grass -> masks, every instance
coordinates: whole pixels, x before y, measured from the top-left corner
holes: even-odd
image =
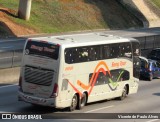
[[[121,29],[133,27],[140,27],[139,22],[131,16],[130,17],[130,13],[127,13],[125,9],[122,16],[122,12],[119,13],[123,8],[116,9],[110,10],[111,9],[108,4],[106,0],[102,1],[90,0],[78,0],[79,1],[71,0],[32,0],[32,4],[31,17],[29,21],[25,21],[18,18],[11,17],[13,21],[23,26],[34,29],[38,32],[43,33],[65,32],[70,31],[84,30],[101,29]],[[0,6],[12,9],[16,11],[18,10],[18,5],[19,0],[1,0],[0,5]],[[129,18],[130,19],[126,19],[125,14],[128,14]],[[115,1],[117,0],[112,0]],[[112,13],[109,12],[111,11]]]
[[[19,0],[1,0],[0,5],[4,7],[6,7],[12,9],[17,9],[18,8]]]
[[[157,6],[160,8],[160,0],[149,0],[152,2]]]

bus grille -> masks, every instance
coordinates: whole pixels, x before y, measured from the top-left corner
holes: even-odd
[[[25,71],[24,75],[25,77],[25,81],[31,83],[40,85],[49,86],[51,85],[53,79],[54,71],[45,69],[40,69],[36,67],[26,66],[25,67]]]

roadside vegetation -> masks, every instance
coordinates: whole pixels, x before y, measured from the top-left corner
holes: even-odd
[[[160,0],[149,0],[156,5],[156,6],[160,8]]]
[[[61,0],[33,0],[32,3],[31,17],[29,21],[27,21],[27,22],[16,17],[17,16],[18,4],[19,0],[1,0],[0,4],[0,8],[9,8],[12,15],[13,16],[7,15],[14,23],[33,30],[38,33],[55,33],[73,31],[91,30],[96,29],[120,29],[137,28],[142,27],[142,23],[136,18],[131,14],[115,0]],[[2,28],[0,28],[1,32]]]

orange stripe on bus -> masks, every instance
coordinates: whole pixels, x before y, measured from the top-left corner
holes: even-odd
[[[80,80],[77,80],[77,84],[85,90],[87,90],[92,86],[93,80],[95,76],[97,73],[96,72],[99,67],[104,65],[108,72],[111,77],[110,71],[108,67],[104,61],[100,61],[102,62],[99,62],[95,69],[93,74],[90,80],[89,85],[87,85],[83,84]]]
[[[68,80],[67,79],[68,82],[76,92],[76,93],[80,93],[79,94],[82,99],[82,95],[83,95],[72,83]]]
[[[96,75],[93,82],[92,86],[89,92],[88,93],[89,96],[90,94],[91,93],[94,86],[96,82],[100,72],[103,72],[104,75],[106,75],[106,71],[102,68],[100,68],[96,74]]]
[[[104,61],[100,61],[102,62],[99,62],[95,69],[93,74],[88,85],[86,85],[79,80],[77,80],[77,84],[82,88],[83,88],[83,89],[88,91],[88,95],[90,95],[90,93],[91,93],[96,82],[100,72],[103,72],[104,75],[106,75],[106,69],[110,77],[111,77],[110,71],[108,67]],[[80,97],[82,98],[83,93],[78,90],[69,80],[67,80],[68,82],[77,93],[79,93]],[[107,69],[101,68],[103,67],[99,68],[101,66],[103,66]],[[98,72],[97,70],[98,68]],[[90,91],[89,89],[90,87]]]

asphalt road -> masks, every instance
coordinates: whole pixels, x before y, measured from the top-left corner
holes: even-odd
[[[125,100],[121,101],[113,99],[114,100],[107,100],[89,104],[86,106],[81,110],[76,110],[72,112],[74,116],[74,113],[97,113],[95,114],[91,114],[91,118],[92,118],[94,115],[96,119],[96,114],[101,113],[160,113],[160,79],[154,79],[153,81],[149,81],[141,80],[139,83],[139,89],[137,94],[129,95]],[[28,113],[39,114],[51,117],[57,113],[63,114],[70,113],[65,109],[58,109],[42,107],[35,107],[27,103],[17,101],[17,94],[18,86],[16,85],[11,85],[9,86],[0,86],[0,112],[2,113],[7,112],[5,113],[12,112],[18,112],[18,114],[23,113]],[[117,122],[115,121],[122,122],[151,122],[160,122],[160,120],[159,120],[155,118],[150,118],[152,119],[134,119],[136,120],[130,119],[119,119],[121,120],[111,119],[108,121],[112,122]],[[102,122],[106,121],[105,119],[97,120],[93,119],[88,119],[90,120],[83,119],[83,115],[85,115],[86,114],[82,114],[82,119],[74,120],[71,119],[67,120],[65,119],[67,118],[63,118],[64,119],[63,121],[98,121]],[[99,117],[104,117],[108,114],[98,114],[102,116]],[[57,118],[56,122],[62,121]],[[40,120],[43,121],[54,121],[52,120]]]
[[[75,120],[62,118],[63,120],[58,119],[54,120],[37,120],[37,122],[54,122],[52,121],[61,122],[63,121],[68,122],[73,121],[82,122],[80,121],[87,122],[95,122],[99,121],[102,122],[106,122],[106,119],[103,119],[107,114],[100,114],[103,113],[160,113],[160,79],[155,79],[151,82],[149,81],[141,80],[139,83],[139,89],[137,94],[129,95],[126,99],[122,101],[114,100],[107,100],[89,104],[86,106],[81,110],[76,110],[72,112],[74,116],[77,113],[96,113],[94,114],[90,114],[91,118],[94,116],[96,119],[96,114],[101,115],[98,117],[103,118],[98,120],[94,119],[84,119],[83,116],[84,114],[81,115],[81,119]],[[51,117],[57,113],[64,114],[64,115],[69,112],[65,109],[57,109],[42,107],[35,107],[27,103],[17,101],[17,95],[18,87],[17,85],[3,86],[2,87],[0,83],[0,113],[4,113],[4,112],[8,113],[13,112],[18,112],[18,114],[23,113],[28,113],[39,114]],[[151,29],[129,30],[127,30],[107,31],[108,34],[111,34],[126,37],[140,37],[150,35],[160,34],[160,28],[151,28]],[[23,47],[25,42],[25,38],[19,38],[21,39],[0,40],[0,51],[2,51],[10,49],[19,49]],[[111,122],[160,122],[160,120],[151,118],[152,119],[111,119],[107,121]],[[17,122],[17,120],[12,120],[12,122]],[[25,119],[21,121],[25,122]]]

